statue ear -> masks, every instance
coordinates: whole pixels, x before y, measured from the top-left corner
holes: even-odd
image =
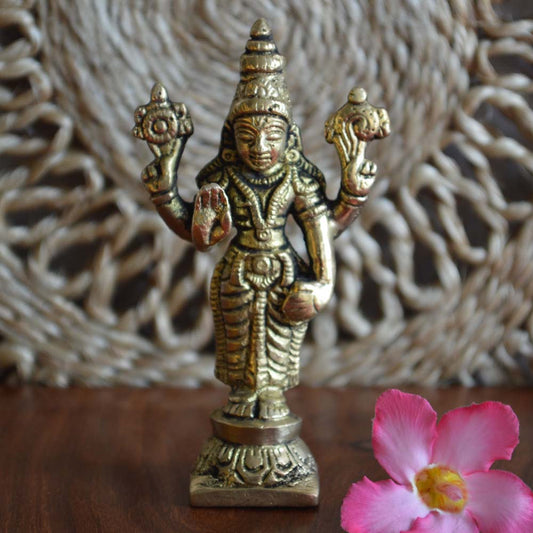
[[[228,120],[226,120],[222,130],[220,147],[219,154],[223,161],[228,162],[235,162],[237,159],[237,155],[235,143],[233,127]]]
[[[288,132],[288,136],[287,149],[295,149],[301,152],[302,150],[302,145],[300,129],[295,123],[292,123],[289,128]]]
[[[292,123],[289,128],[288,132],[287,147],[285,153],[285,159],[290,163],[295,163],[299,159],[302,152],[302,145],[300,129],[296,124]]]

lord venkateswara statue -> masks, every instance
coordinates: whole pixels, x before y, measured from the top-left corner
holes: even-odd
[[[202,450],[191,478],[190,492],[191,504],[202,506],[298,506],[317,505],[319,488],[315,459],[299,435],[302,420],[291,413],[283,393],[298,384],[300,349],[309,321],[326,306],[332,295],[335,276],[334,239],[356,218],[375,179],[376,165],[364,157],[366,142],[389,135],[390,125],[386,110],[367,104],[365,91],[357,87],[350,92],[347,103],[326,122],[326,140],[335,145],[340,158],[342,173],[337,197],[333,201],[326,197],[324,175],[303,154],[299,127],[294,123],[289,95],[284,76],[285,58],[279,53],[266,20],[260,19],[253,26],[241,62],[241,78],[223,128],[218,155],[202,169],[196,178],[199,191],[191,203],[181,198],[177,184],[177,170],[187,140],[194,130],[185,104],[170,102],[166,89],[159,82],[152,90],[150,103],[136,109],[134,135],[146,141],[156,158],[142,172],[142,180],[163,220],[178,236],[191,242],[202,252],[233,234],[226,252],[217,265],[212,278],[210,296],[215,325],[216,345],[215,376],[231,388],[226,405],[211,415],[214,434]],[[309,260],[305,262],[292,247],[285,232],[288,216],[293,216],[303,234]]]

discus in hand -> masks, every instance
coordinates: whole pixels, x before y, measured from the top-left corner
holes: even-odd
[[[132,131],[133,135],[146,141],[156,157],[163,155],[169,155],[175,151],[176,138],[186,140],[193,132],[192,120],[186,107],[183,103],[176,103],[169,100],[167,91],[161,83],[157,83],[152,87],[150,102],[137,108],[134,115],[135,125]]]

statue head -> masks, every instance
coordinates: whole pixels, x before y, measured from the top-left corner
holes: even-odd
[[[282,160],[287,147],[289,133],[295,129],[292,123],[292,108],[284,75],[285,59],[278,51],[270,28],[264,19],[259,19],[252,26],[246,48],[240,59],[240,80],[226,120],[226,127],[232,130],[232,143],[239,157],[248,168],[256,172],[267,172]]]
[[[284,118],[275,115],[263,114],[251,114],[235,118],[233,126],[236,150],[244,164],[250,169],[256,172],[267,172],[281,162],[287,146],[288,124]]]

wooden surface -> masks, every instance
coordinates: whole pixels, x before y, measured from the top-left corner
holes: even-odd
[[[373,458],[370,441],[371,421],[375,401],[380,391],[376,389],[357,389],[343,390],[298,388],[288,394],[292,411],[304,417],[303,436],[319,463],[321,482],[321,502],[318,509],[193,509],[188,506],[189,472],[203,442],[210,435],[209,412],[223,403],[225,390],[112,389],[102,390],[76,389],[64,390],[37,388],[7,389],[0,389],[0,531],[13,532],[227,532],[339,532],[339,510],[343,497],[351,483],[365,475],[374,481],[388,477]],[[533,389],[465,389],[431,390],[415,389],[429,399],[440,415],[453,407],[491,399],[510,404],[521,421],[521,440],[512,461],[496,465],[517,473],[528,485],[533,486]]]

